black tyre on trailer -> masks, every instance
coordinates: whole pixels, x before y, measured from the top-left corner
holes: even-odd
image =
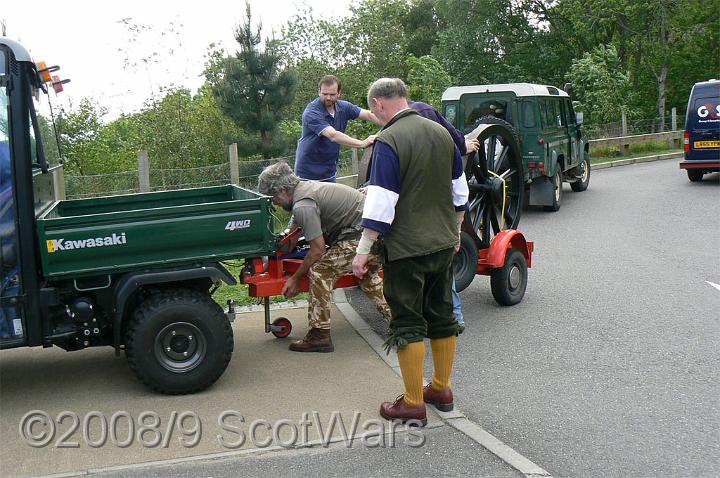
[[[519,303],[522,299],[526,290],[528,277],[526,257],[519,250],[514,249],[508,249],[504,266],[501,268],[493,270],[491,274],[491,290],[494,298],[500,305],[509,306]]]

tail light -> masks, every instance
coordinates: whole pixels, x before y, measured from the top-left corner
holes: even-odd
[[[544,173],[544,162],[537,162],[536,164],[538,172],[542,173],[543,171]]]
[[[690,151],[690,134],[688,131],[684,131],[683,136],[683,148],[685,153],[689,153]]]
[[[538,137],[538,144],[543,145],[545,143],[544,138],[540,137]]]

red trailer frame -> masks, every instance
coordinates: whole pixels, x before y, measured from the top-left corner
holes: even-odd
[[[296,272],[303,260],[299,258],[284,258],[287,254],[289,248],[296,243],[301,233],[297,228],[278,242],[278,249],[275,255],[268,257],[266,262],[263,258],[247,259],[240,278],[241,283],[248,285],[248,296],[263,298],[265,321],[265,333],[272,333],[277,337],[283,338],[289,335],[293,326],[287,318],[279,318],[272,322],[270,320],[270,297],[280,295],[283,287],[288,277]],[[490,247],[478,250],[477,275],[489,275],[505,266],[507,253],[510,249],[515,249],[521,252],[525,259],[527,268],[531,268],[534,243],[526,240],[523,234],[519,230],[508,229],[502,231],[493,238]],[[358,279],[352,273],[340,277],[333,287],[338,288],[358,286]],[[299,292],[307,292],[309,288],[309,280],[307,276],[300,281]]]

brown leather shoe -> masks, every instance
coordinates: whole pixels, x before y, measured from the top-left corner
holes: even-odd
[[[436,390],[429,384],[423,388],[423,396],[424,402],[435,406],[435,408],[441,411],[446,412],[452,411],[454,407],[453,400],[453,396],[451,388],[448,388],[444,390]]]
[[[388,402],[381,403],[380,414],[383,418],[390,420],[400,420],[403,424],[409,420],[414,420],[415,422],[408,424],[412,426],[425,426],[427,423],[425,403],[415,406],[408,405],[404,400],[404,395],[400,395],[394,403]]]
[[[304,339],[291,343],[289,347],[290,351],[303,352],[315,352],[326,353],[334,351],[334,346],[332,343],[330,331],[329,329],[325,329],[311,328],[306,335]]]

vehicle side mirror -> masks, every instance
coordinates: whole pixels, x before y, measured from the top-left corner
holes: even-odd
[[[581,125],[583,122],[583,112],[576,112],[576,123],[577,125]]]

